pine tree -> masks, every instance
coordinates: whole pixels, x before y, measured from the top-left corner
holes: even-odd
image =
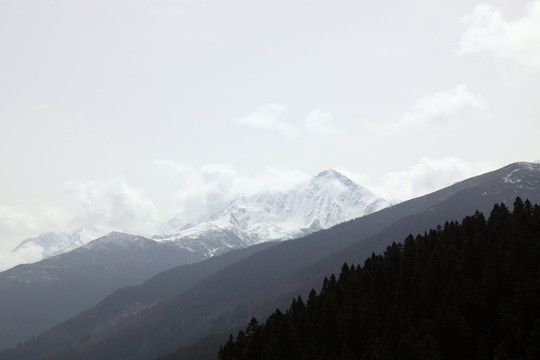
[[[244,331],[239,331],[235,340],[232,336],[221,348],[217,358],[222,360],[241,359],[427,359],[441,360],[462,359],[540,359],[540,254],[540,207],[517,198],[511,213],[504,204],[496,204],[487,220],[480,212],[466,218],[460,223],[452,221],[415,237],[409,235],[402,244],[389,245],[383,255],[372,254],[361,266],[344,264],[338,279],[333,275],[324,279],[320,293],[312,289],[305,304],[301,297],[294,298],[285,314],[278,309],[261,325],[253,317]]]

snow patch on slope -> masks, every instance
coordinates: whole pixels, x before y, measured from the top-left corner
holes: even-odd
[[[533,162],[531,163],[523,162],[518,163],[519,167],[513,170],[502,178],[505,183],[509,183],[514,184],[522,182],[523,178],[522,171],[540,171],[540,162]]]

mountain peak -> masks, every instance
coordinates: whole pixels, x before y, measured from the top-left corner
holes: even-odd
[[[330,170],[325,170],[320,172],[315,178],[315,182],[319,183],[322,182],[326,182],[330,183],[334,180],[337,181],[348,188],[354,188],[358,190],[358,191],[362,191],[365,195],[371,194],[368,190],[363,188],[359,185],[350,179],[348,177],[333,169],[328,169]]]
[[[329,170],[324,170],[319,173],[316,177],[317,178],[337,178],[346,177],[334,169],[327,169]]]
[[[387,201],[373,194],[337,171],[330,169],[321,172],[311,179],[284,192],[266,192],[236,199],[225,208],[205,221],[189,226],[176,229],[170,236],[160,237],[160,241],[171,241],[191,249],[204,242],[199,239],[204,238],[206,242],[212,238],[213,243],[208,245],[210,249],[215,247],[219,239],[227,238],[226,248],[251,245],[263,242],[296,238],[381,209],[389,205]]]
[[[350,179],[348,177],[333,169],[328,169],[330,170],[325,170],[320,172],[315,178],[317,180],[337,180],[342,183],[348,187],[353,185],[357,185]]]

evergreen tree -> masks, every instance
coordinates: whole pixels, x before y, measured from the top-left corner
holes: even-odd
[[[223,360],[238,359],[430,359],[440,360],[463,359],[540,359],[540,207],[516,197],[512,212],[503,204],[496,204],[487,220],[479,211],[459,223],[452,221],[415,237],[409,235],[402,244],[391,244],[382,255],[373,254],[360,266],[343,264],[339,277],[332,275],[324,279],[320,293],[312,289],[305,304],[300,296],[294,299],[285,314],[278,309],[261,325],[253,317],[244,331],[239,331],[235,340],[232,336],[220,349],[218,358]]]

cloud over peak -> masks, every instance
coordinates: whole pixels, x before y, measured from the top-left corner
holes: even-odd
[[[152,201],[145,196],[142,190],[131,187],[122,175],[105,181],[71,182],[66,183],[67,189],[72,192],[76,210],[72,222],[77,227],[93,226],[99,228],[145,235],[157,233],[158,221],[157,211]]]
[[[258,174],[250,176],[238,173],[232,165],[215,163],[198,166],[190,166],[191,171],[180,173],[174,171],[173,161],[154,161],[155,165],[160,165],[164,171],[175,172],[170,174],[176,177],[177,189],[174,195],[176,219],[181,223],[186,223],[205,219],[224,208],[229,202],[239,197],[251,195],[266,191],[284,191],[310,178],[310,175],[300,171],[283,169],[279,167],[268,167]],[[185,161],[180,163],[186,165]]]

